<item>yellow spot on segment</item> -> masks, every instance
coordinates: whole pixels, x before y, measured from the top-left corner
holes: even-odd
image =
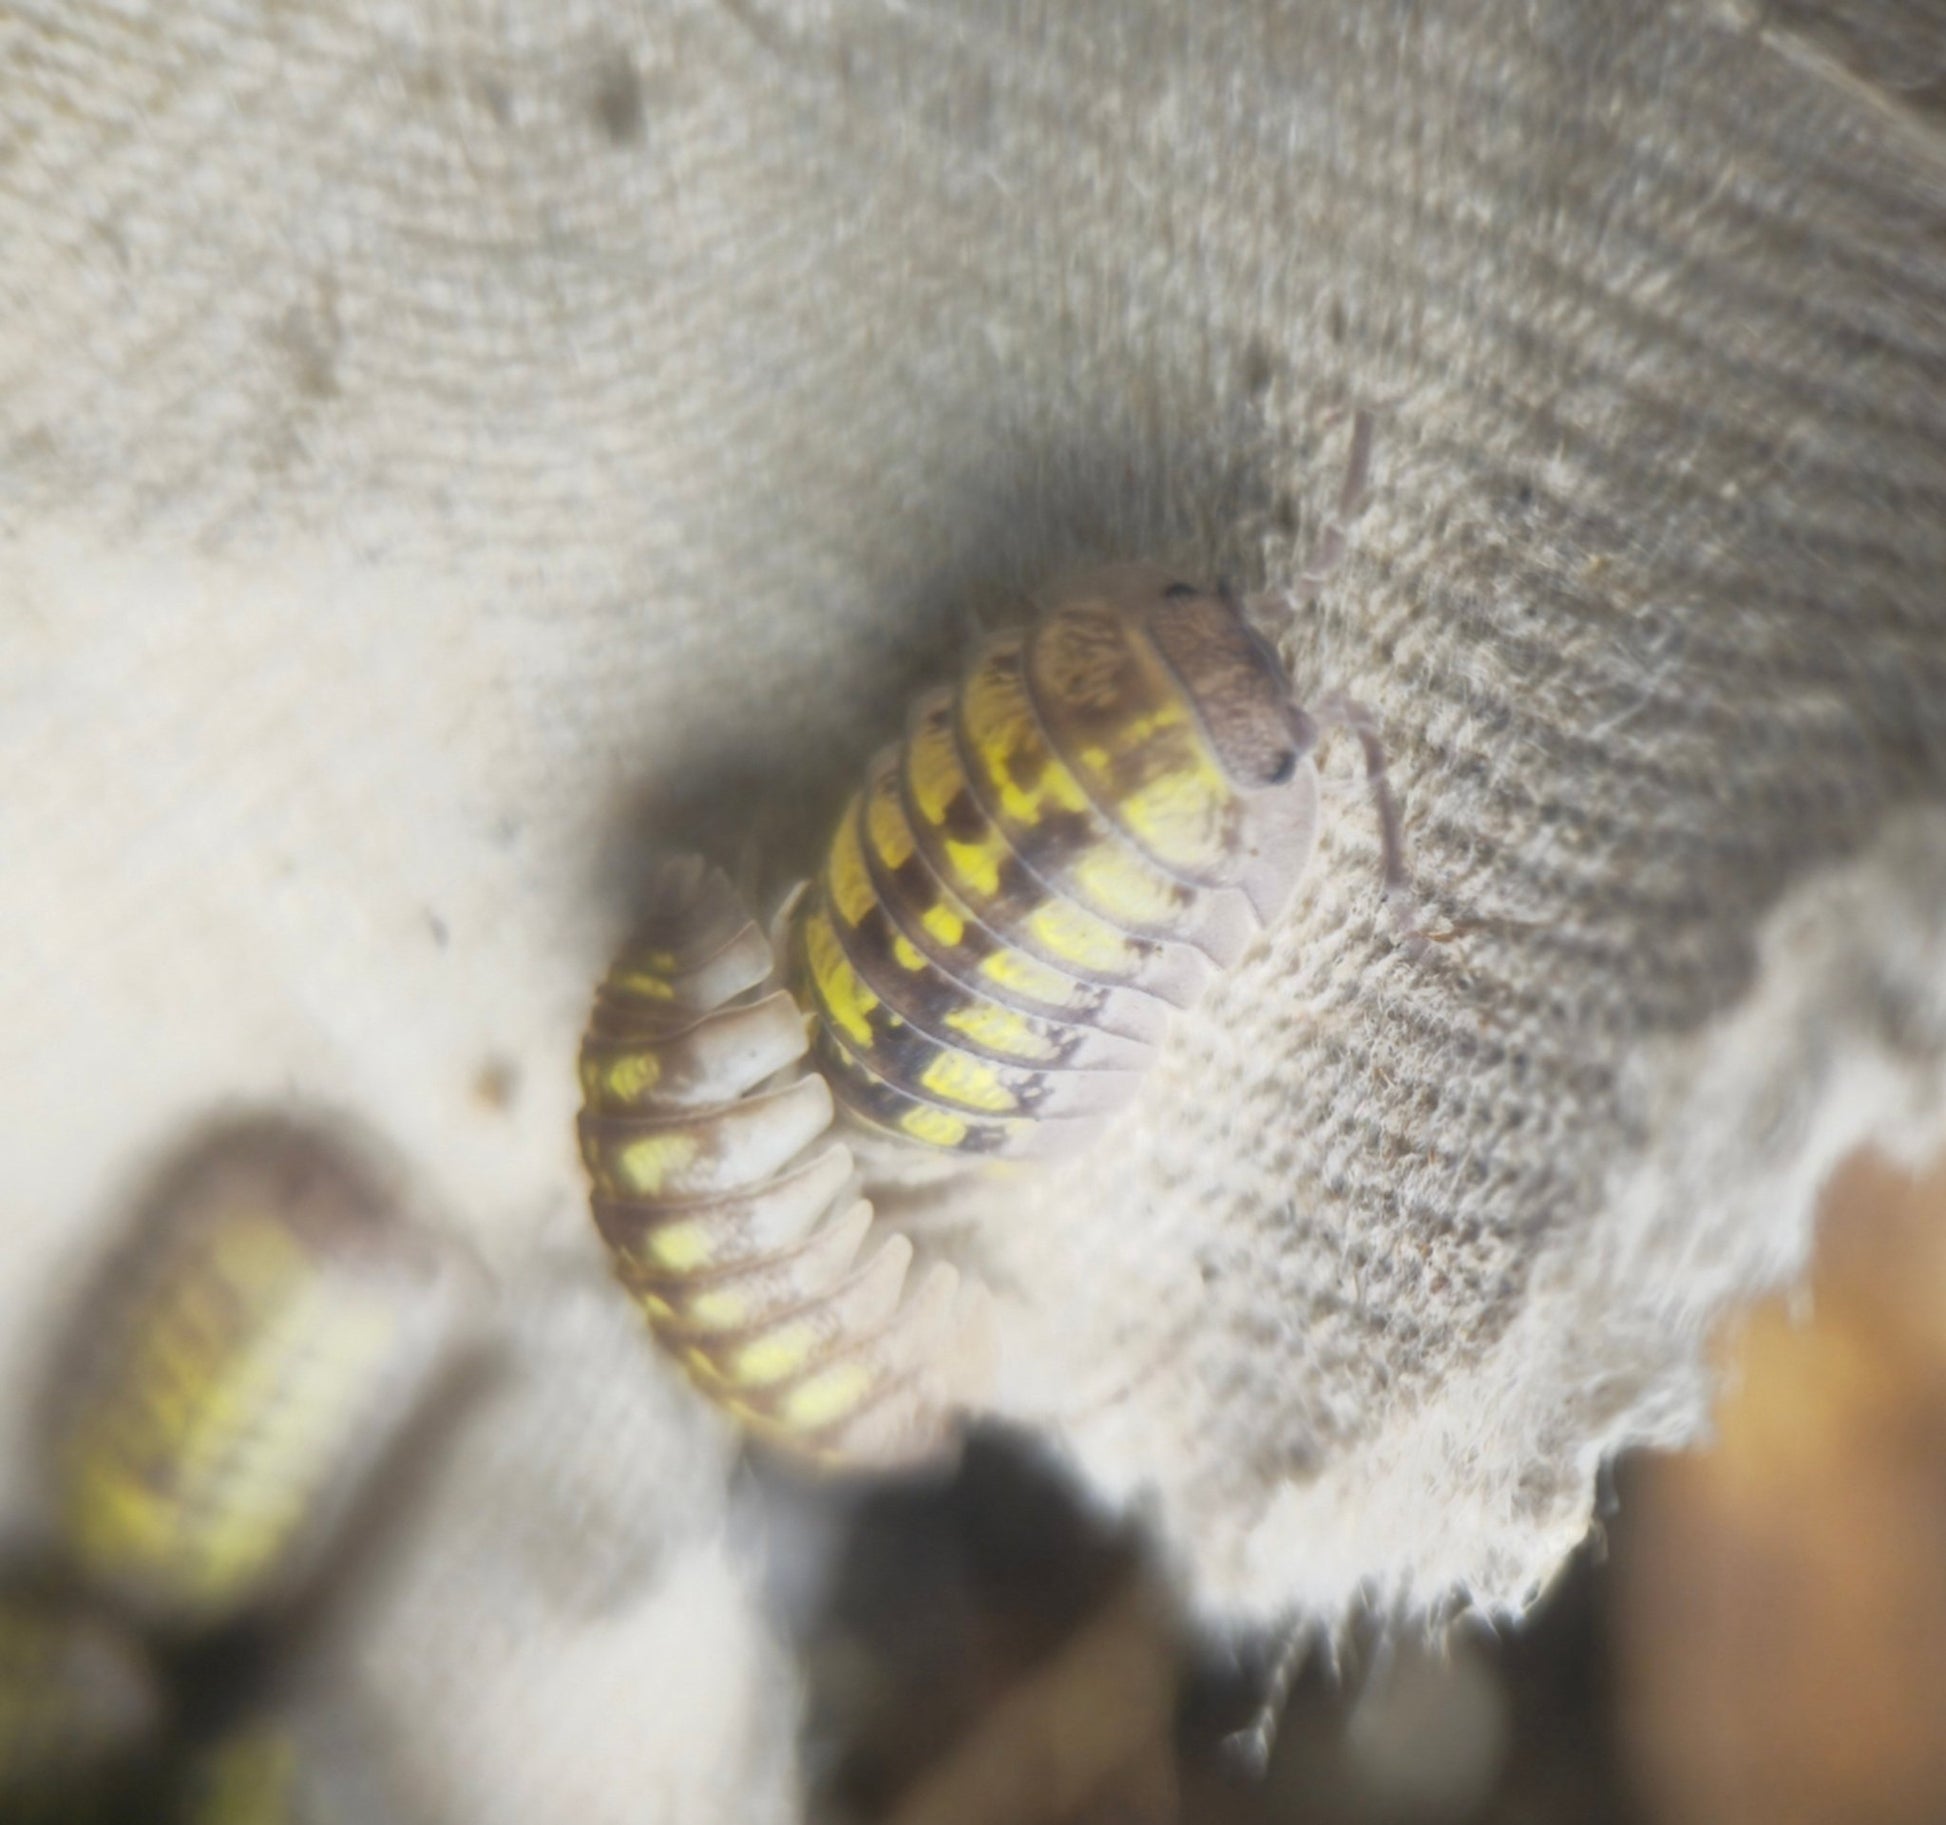
[[[832,902],[847,925],[856,928],[869,914],[876,900],[859,837],[857,823],[857,805],[855,800],[847,809],[830,853],[826,874],[826,884]]]
[[[993,1067],[967,1054],[942,1050],[930,1060],[920,1078],[921,1086],[935,1095],[969,1108],[988,1113],[1010,1113],[1017,1107],[1016,1100]]]
[[[944,1148],[953,1148],[962,1143],[970,1132],[968,1123],[942,1110],[927,1108],[916,1108],[904,1112],[899,1118],[899,1126],[907,1135],[926,1144]]]
[[[928,934],[944,947],[949,949],[958,947],[965,937],[966,921],[945,904],[936,902],[922,911],[921,920]]]
[[[1029,1062],[1043,1062],[1056,1059],[1058,1050],[1028,1018],[1014,1010],[993,1002],[971,1001],[946,1015],[946,1025],[992,1051]]]
[[[1149,851],[1175,866],[1206,871],[1222,863],[1227,812],[1233,801],[1214,768],[1199,759],[1190,766],[1169,769],[1126,798],[1121,808],[1122,823]]]
[[[731,1354],[723,1371],[734,1384],[745,1387],[768,1386],[797,1374],[805,1367],[822,1340],[818,1326],[802,1322],[781,1325]]]
[[[694,1132],[681,1129],[644,1137],[630,1142],[616,1150],[614,1161],[615,1177],[624,1188],[639,1195],[654,1196],[663,1192],[670,1178],[694,1162],[700,1151],[700,1144]]]
[[[995,836],[975,844],[948,839],[943,846],[949,864],[958,878],[980,895],[990,897],[999,890],[999,867],[1007,852],[1005,845]]]
[[[662,1070],[660,1057],[652,1050],[614,1058],[603,1071],[597,1064],[598,1084],[590,1086],[591,1095],[598,1089],[601,1100],[612,1103],[629,1104],[639,1100],[660,1081]]]
[[[1041,819],[1042,808],[1039,796],[1019,789],[1010,780],[998,786],[998,795],[1004,815],[1016,827],[1030,829],[1038,825]]]
[[[902,934],[895,934],[892,943],[892,955],[899,966],[911,973],[919,973],[927,968],[927,960]]]
[[[689,1322],[704,1329],[717,1331],[737,1329],[750,1322],[753,1315],[746,1297],[736,1292],[720,1289],[715,1291],[699,1293],[684,1304],[684,1315]]]
[[[1124,976],[1134,973],[1128,947],[1124,937],[1076,903],[1052,898],[1036,909],[1028,921],[1029,931],[1048,950],[1066,962],[1097,973]]]
[[[674,1273],[693,1271],[708,1266],[716,1256],[711,1231],[707,1222],[693,1220],[670,1223],[649,1231],[645,1239],[644,1251],[648,1262],[657,1268]]]
[[[779,1402],[778,1415],[786,1425],[803,1430],[818,1430],[851,1413],[872,1390],[877,1378],[866,1364],[853,1361],[837,1364],[809,1376]]]
[[[881,1005],[878,997],[862,982],[843,954],[823,910],[815,908],[806,916],[803,927],[806,955],[819,996],[831,1020],[849,1037],[869,1050],[874,1038],[872,1015]]]
[[[610,978],[611,985],[625,992],[660,1001],[674,1000],[674,989],[672,983],[660,976],[640,969],[626,967],[617,970]]]
[[[1000,986],[1052,1006],[1070,1007],[1082,989],[1076,982],[1026,953],[1007,947],[990,952],[980,963],[980,972]]]
[[[1162,925],[1180,913],[1179,896],[1170,886],[1125,849],[1112,844],[1095,844],[1076,859],[1074,875],[1076,886],[1092,908],[1117,925],[1129,927]]]

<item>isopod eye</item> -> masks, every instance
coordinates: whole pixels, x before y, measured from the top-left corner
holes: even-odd
[[[1265,775],[1266,785],[1279,786],[1289,782],[1298,767],[1299,756],[1295,749],[1288,749],[1277,756]]]
[[[1163,591],[1164,600],[1177,600],[1194,597],[1199,593],[1195,587],[1181,582],[1173,582]]]

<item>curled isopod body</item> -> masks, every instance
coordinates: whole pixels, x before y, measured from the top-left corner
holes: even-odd
[[[807,1042],[803,1013],[775,979],[771,945],[724,875],[690,856],[661,863],[650,886],[645,924],[600,987],[580,1058],[582,1155],[593,1186],[592,1212],[618,1278],[640,1306],[654,1335],[702,1392],[762,1441],[823,1464],[864,1467],[926,1458],[950,1438],[947,1360],[963,1319],[952,1269],[936,1267],[912,1296],[904,1296],[911,1244],[893,1234],[861,1267],[855,1261],[872,1225],[872,1206],[854,1198],[852,1154],[828,1135],[835,1110],[826,1080],[802,1065]]]
[[[1370,716],[1341,697],[1302,708],[1280,658],[1227,589],[1203,590],[1151,565],[1098,570],[1059,592],[1035,627],[987,640],[960,686],[924,694],[912,707],[903,740],[876,757],[793,920],[793,978],[814,1016],[814,1052],[862,1145],[917,1143],[953,1156],[1032,1156],[1073,1150],[1133,1093],[1173,1010],[1191,1006],[1285,905],[1312,851],[1321,794],[1313,755],[1322,727],[1347,726],[1360,737],[1380,813],[1389,899],[1402,882],[1398,826]],[[1359,413],[1338,514],[1300,590],[1315,590],[1336,563],[1369,465],[1371,422]]]
[[[1344,723],[1360,734],[1380,806],[1389,884],[1399,877],[1397,825],[1368,718],[1337,699],[1313,713],[1299,707],[1280,659],[1227,592],[1199,590],[1152,566],[1121,566],[1079,580],[1030,631],[989,639],[961,686],[919,698],[902,742],[875,759],[794,919],[794,973],[815,1020],[814,1053],[857,1131],[964,1155],[1035,1156],[1072,1150],[1131,1095],[1172,1010],[1190,1006],[1284,905],[1311,855],[1320,799],[1313,752],[1321,723]]]
[[[83,1581],[145,1623],[170,1633],[207,1632],[287,1595],[312,1567],[425,1394],[456,1335],[463,1280],[447,1247],[407,1217],[389,1185],[334,1136],[282,1119],[236,1123],[179,1159],[138,1208],[129,1235],[82,1298],[56,1357],[41,1425],[57,1546]]]

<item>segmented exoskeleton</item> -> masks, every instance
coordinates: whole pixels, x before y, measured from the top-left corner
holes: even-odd
[[[600,987],[580,1057],[582,1154],[593,1185],[593,1215],[618,1277],[640,1305],[654,1333],[704,1393],[762,1440],[823,1464],[866,1467],[933,1455],[950,1434],[938,1360],[955,1328],[955,1273],[941,1266],[902,1304],[912,1246],[893,1234],[861,1268],[853,1265],[872,1223],[872,1206],[854,1197],[852,1153],[828,1135],[835,1108],[825,1079],[803,1068],[805,1022],[790,993],[775,982],[771,945],[723,874],[688,856],[662,864],[651,886],[645,926]]]
[[[157,1187],[81,1309],[51,1381],[42,1430],[58,1540],[87,1585],[168,1632],[209,1630],[285,1596],[308,1570],[388,1445],[416,1408],[454,1335],[459,1299],[453,1259],[437,1238],[409,1222],[388,1189],[330,1137],[280,1121],[233,1127],[187,1158]]]
[[[794,919],[794,974],[815,1017],[815,1056],[858,1129],[964,1155],[1040,1155],[1071,1149],[1132,1092],[1172,1009],[1190,1006],[1283,906],[1311,854],[1320,798],[1313,753],[1323,726],[1340,723],[1360,734],[1381,807],[1389,889],[1400,879],[1397,826],[1369,718],[1339,699],[1302,709],[1282,663],[1227,590],[1204,591],[1150,565],[1098,571],[1061,591],[1034,628],[988,639],[962,684],[918,699],[901,743],[876,757]],[[1361,416],[1334,541],[1361,493],[1370,423]],[[1302,586],[1315,587],[1338,554],[1331,541]]]
[[[295,1121],[259,1119],[230,1123],[173,1162],[137,1210],[128,1234],[90,1281],[50,1364],[38,1425],[47,1537],[0,1570],[0,1818],[30,1820],[295,1818],[303,1785],[284,1720],[260,1706],[265,1664],[251,1658],[249,1686],[212,1705],[204,1686],[242,1624],[257,1631],[307,1586],[379,1464],[420,1409],[460,1338],[465,1276],[451,1248],[411,1220],[392,1186],[335,1136]]]

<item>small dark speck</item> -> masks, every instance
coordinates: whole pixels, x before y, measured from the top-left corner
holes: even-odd
[[[126,273],[133,265],[127,237],[118,221],[104,217],[93,224],[95,232],[122,270]]]
[[[1288,491],[1277,496],[1272,509],[1272,522],[1278,532],[1286,536],[1294,536],[1299,529],[1301,521],[1300,511],[1295,497]]]
[[[646,114],[641,79],[633,61],[625,51],[617,51],[603,62],[597,73],[592,96],[592,112],[597,123],[610,142],[618,146],[640,144],[645,134]]]
[[[1342,344],[1348,336],[1349,326],[1348,315],[1342,300],[1333,299],[1329,305],[1326,314],[1326,332],[1333,343]]]
[[[338,366],[344,334],[338,317],[336,286],[328,279],[319,283],[312,303],[293,306],[282,316],[272,335],[288,366],[292,385],[299,395],[309,400],[329,400],[340,393]]]
[[[13,440],[9,453],[13,459],[24,462],[51,462],[59,455],[59,442],[50,426],[43,423],[28,428]]]
[[[1260,336],[1252,336],[1246,345],[1242,355],[1241,378],[1245,390],[1252,396],[1259,396],[1268,391],[1275,377],[1276,367],[1275,357],[1269,344]]]
[[[406,92],[414,101],[431,105],[442,104],[449,94],[448,72],[438,65],[429,63],[420,65],[406,65],[402,67],[400,79]]]
[[[477,89],[481,101],[497,125],[504,129],[509,128],[514,124],[514,110],[512,96],[506,85],[496,78],[486,77],[478,80]]]
[[[512,1107],[519,1090],[519,1073],[512,1063],[502,1058],[490,1058],[481,1065],[474,1077],[472,1091],[475,1102],[486,1111],[497,1114],[504,1113]]]
[[[438,948],[443,950],[448,947],[450,940],[449,928],[441,917],[428,909],[425,915],[427,926],[433,941]]]

